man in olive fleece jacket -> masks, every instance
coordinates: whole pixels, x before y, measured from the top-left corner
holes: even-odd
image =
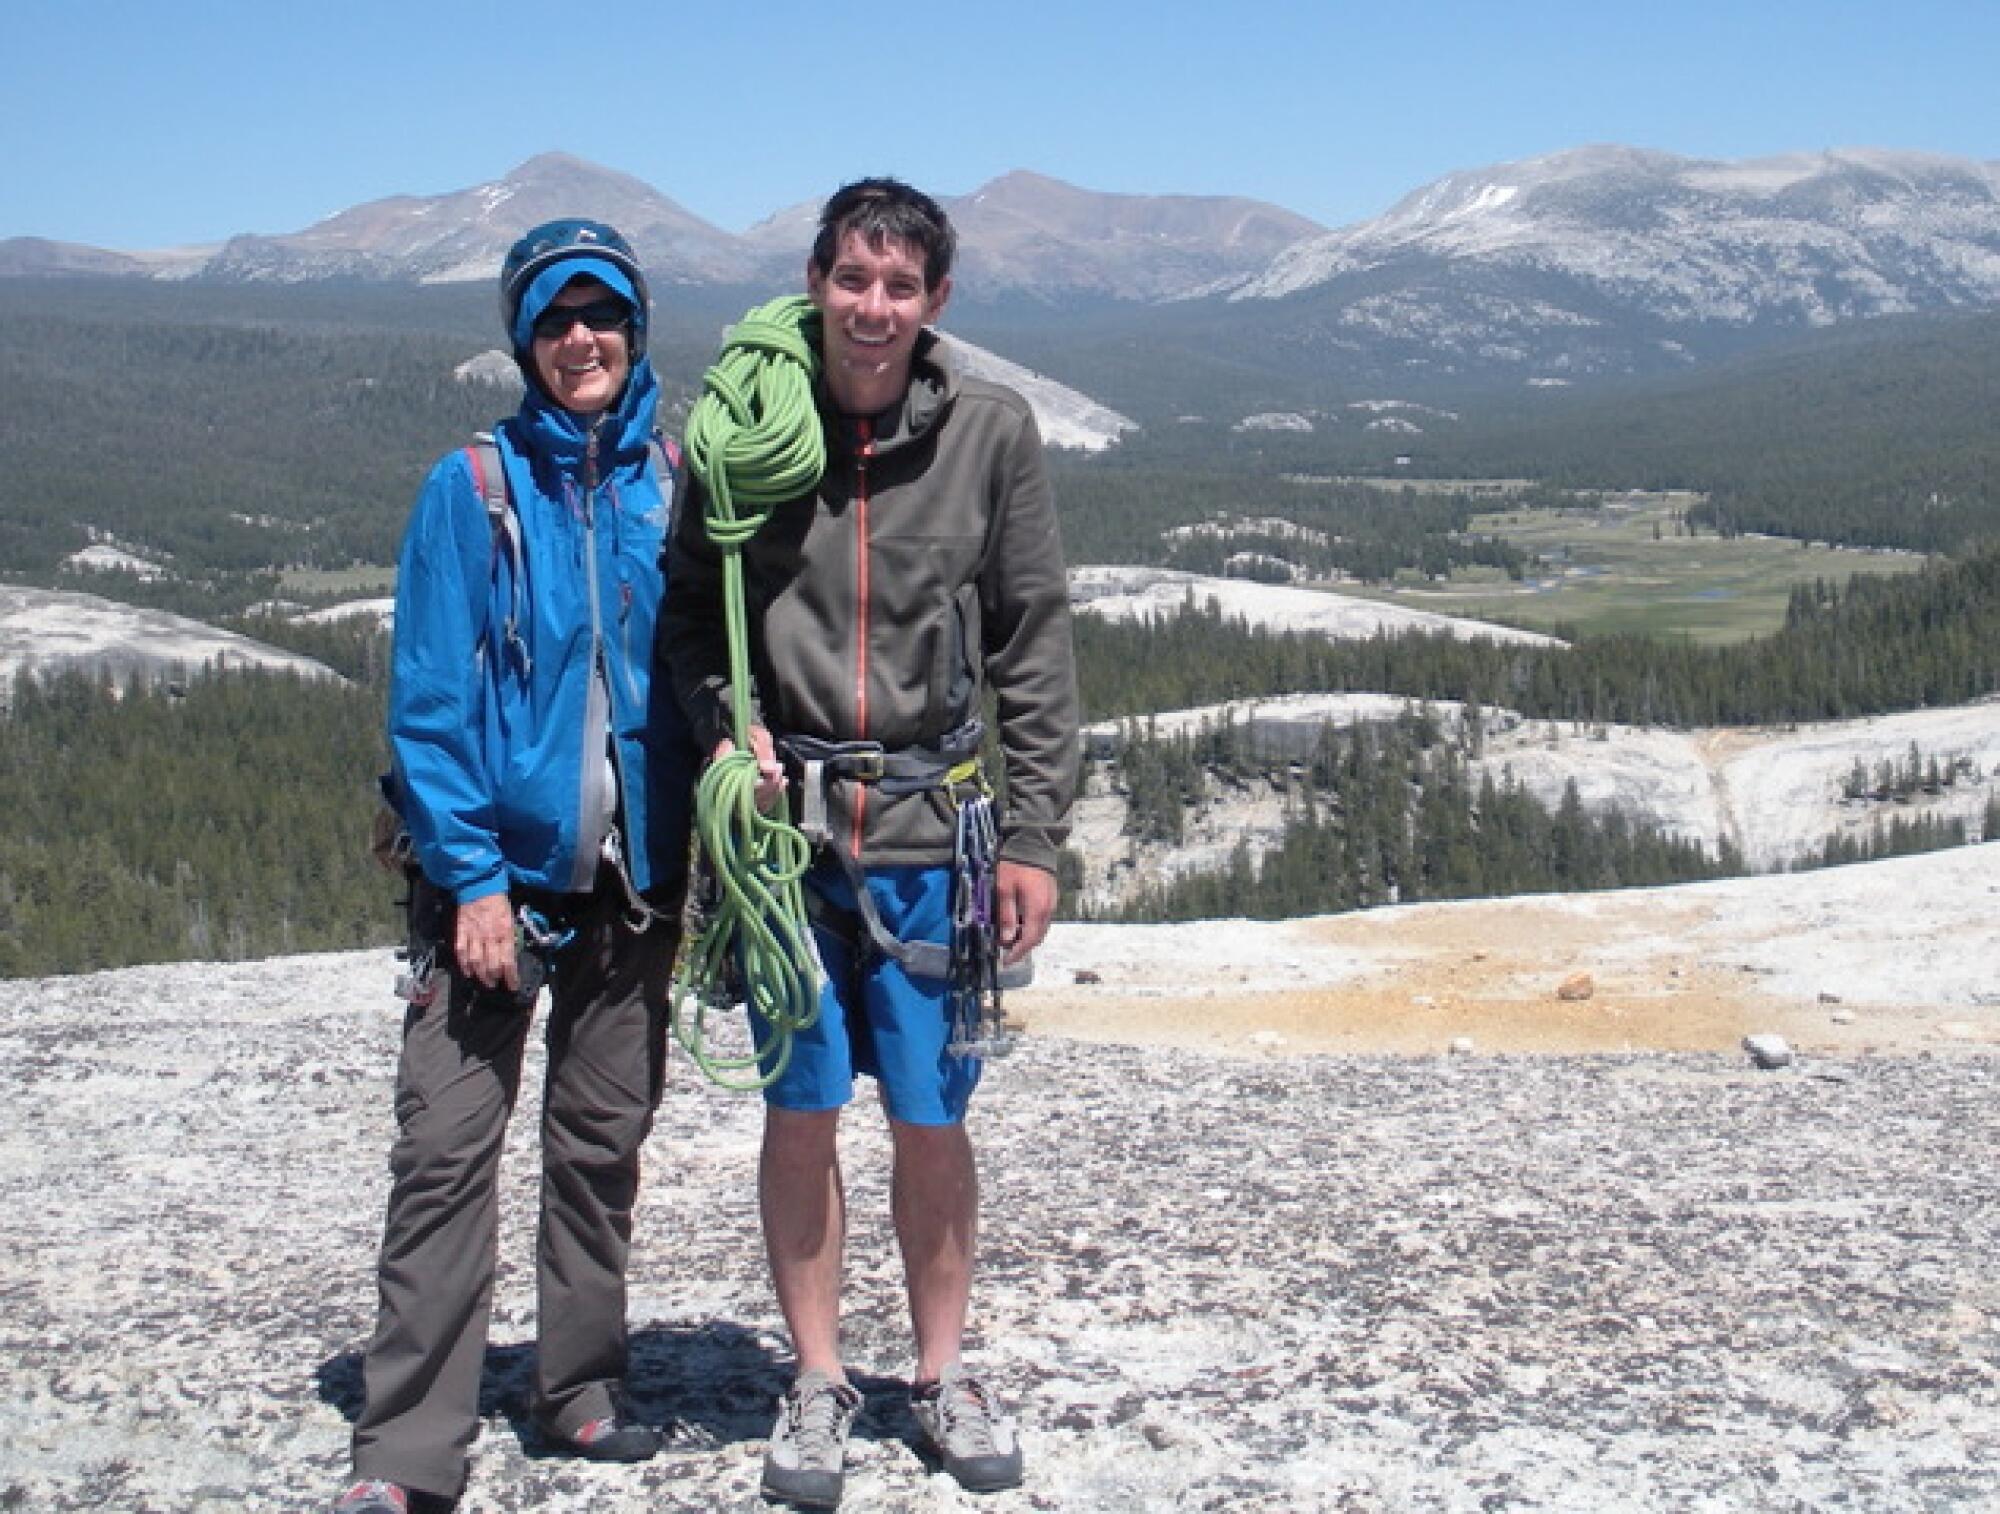
[[[889,753],[934,747],[982,710],[982,690],[993,693],[1005,779],[993,912],[1005,963],[1019,962],[1045,937],[1057,898],[1055,868],[1076,786],[1079,715],[1064,566],[1038,431],[1028,405],[1011,390],[955,374],[928,326],[945,309],[954,236],[936,203],[894,180],[861,180],[828,200],[807,270],[808,291],[822,318],[820,405],[829,463],[815,496],[778,507],[744,550],[762,804],[783,792],[778,750],[790,738],[879,742]],[[917,1414],[950,1472],[970,1488],[1007,1487],[1021,1478],[1019,1448],[991,1396],[959,1363],[972,1279],[978,1207],[976,1165],[963,1120],[981,1064],[951,1051],[947,988],[820,930],[829,975],[817,1024],[796,1038],[790,1065],[768,1091],[759,1194],[774,1285],[797,1351],[799,1373],[765,1461],[766,1491],[826,1506],[840,1497],[840,1448],[858,1402],[847,1384],[838,1339],[844,1204],[835,1138],[858,1069],[878,1079],[893,1139],[892,1207],[915,1329]],[[838,909],[853,910],[856,873],[889,931],[902,940],[949,940],[955,811],[945,792],[892,795],[866,782],[838,781],[826,793],[831,846],[852,859],[854,874],[823,853],[808,883]],[[719,560],[695,509],[684,509],[672,538],[661,655],[704,752],[733,751]]]

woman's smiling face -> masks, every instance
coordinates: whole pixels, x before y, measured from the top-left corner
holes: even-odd
[[[532,349],[535,372],[548,396],[563,409],[582,416],[594,416],[614,406],[630,374],[630,309],[618,295],[592,278],[578,278],[563,287],[535,321]]]

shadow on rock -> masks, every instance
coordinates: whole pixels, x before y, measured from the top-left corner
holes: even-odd
[[[790,1379],[784,1358],[761,1335],[732,1323],[716,1322],[693,1328],[648,1327],[631,1333],[626,1397],[635,1419],[662,1429],[669,1446],[704,1447],[759,1439],[768,1433],[772,1407]],[[505,1417],[530,1459],[562,1455],[541,1433],[532,1419],[534,1346],[527,1342],[488,1346],[484,1357],[478,1411],[482,1421]],[[351,1350],[325,1360],[316,1371],[318,1395],[353,1423],[363,1404],[362,1354]]]

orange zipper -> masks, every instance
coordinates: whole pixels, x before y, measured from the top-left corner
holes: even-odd
[[[866,740],[868,736],[868,656],[870,589],[869,562],[869,493],[868,462],[875,452],[871,421],[864,418],[858,422],[859,442],[856,465],[856,577],[857,599],[855,665],[855,740]],[[853,784],[852,791],[851,853],[857,863],[861,860],[867,789],[865,785]]]

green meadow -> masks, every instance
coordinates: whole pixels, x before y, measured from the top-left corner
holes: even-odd
[[[1507,510],[1473,518],[1469,529],[1510,541],[1538,560],[1526,582],[1513,582],[1490,570],[1459,575],[1448,581],[1353,590],[1358,596],[1547,631],[1566,626],[1579,634],[1633,633],[1722,645],[1775,631],[1782,625],[1792,587],[1818,579],[1843,583],[1857,573],[1913,572],[1926,560],[1918,553],[1840,548],[1776,538],[1691,533],[1682,517],[1699,496],[1672,492],[1607,495],[1600,504],[1561,509]]]

